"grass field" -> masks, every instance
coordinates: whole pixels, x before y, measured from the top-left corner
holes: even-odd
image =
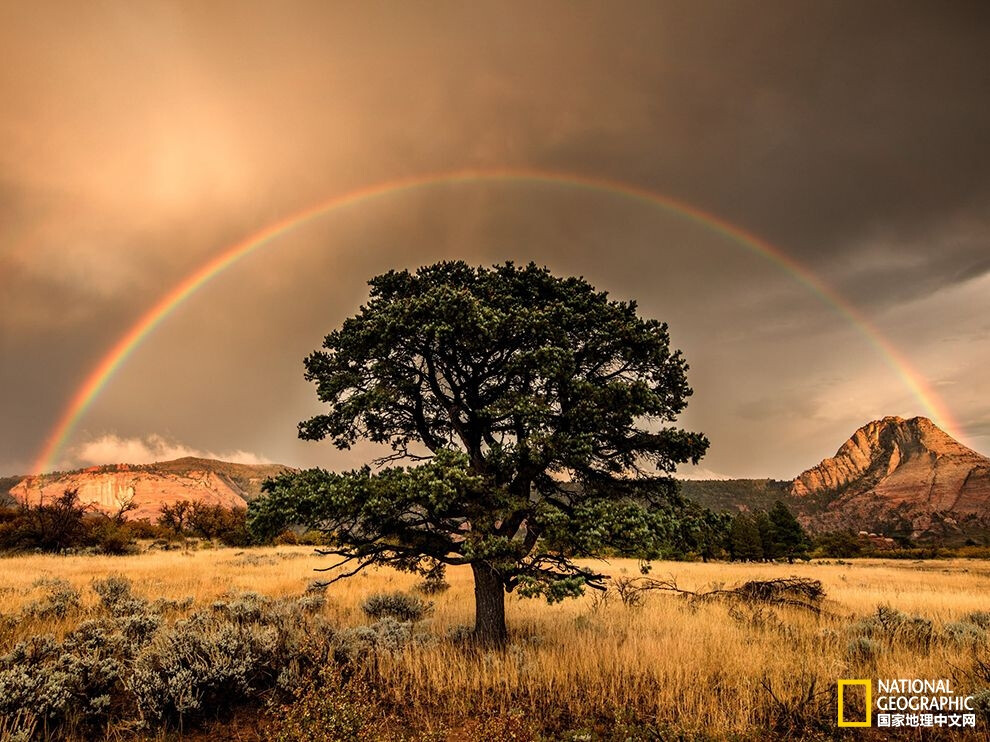
[[[413,639],[388,652],[378,652],[364,673],[382,707],[400,709],[404,719],[414,719],[422,739],[526,739],[530,737],[596,739],[627,723],[632,740],[644,729],[713,738],[758,737],[775,729],[781,737],[827,736],[835,721],[834,688],[838,678],[947,678],[961,694],[980,692],[990,681],[980,674],[979,660],[989,661],[987,628],[978,626],[979,612],[990,608],[990,562],[968,560],[912,562],[864,560],[845,564],[796,564],[654,563],[652,576],[675,579],[679,587],[696,591],[714,585],[732,586],[753,579],[799,576],[820,580],[827,594],[821,615],[797,608],[718,601],[693,602],[672,594],[649,594],[641,607],[626,606],[615,596],[604,602],[590,596],[556,605],[510,596],[506,607],[512,642],[504,651],[478,651],[451,637],[473,621],[473,594],[469,569],[449,570],[450,590],[428,598],[436,604],[428,618],[413,626]],[[99,599],[90,588],[93,580],[115,572],[131,579],[135,593],[146,598],[192,599],[194,608],[235,592],[251,591],[273,596],[299,596],[327,562],[306,546],[243,550],[223,549],[161,552],[124,557],[24,556],[0,560],[0,614],[22,618],[3,623],[2,651],[35,634],[63,635],[79,622],[79,615],[32,617],[24,608],[36,598],[38,578],[63,578],[82,591],[82,613],[92,610]],[[359,605],[371,593],[411,590],[418,578],[386,569],[366,572],[329,587],[321,612],[331,627],[369,624]],[[617,559],[603,566],[614,577],[639,575],[637,562]],[[481,716],[514,720],[515,727],[487,731],[467,721]],[[880,605],[905,613],[900,623],[869,623]],[[985,739],[986,720],[979,719],[977,735]]]

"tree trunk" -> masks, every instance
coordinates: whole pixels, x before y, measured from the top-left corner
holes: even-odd
[[[485,562],[472,562],[472,567],[475,585],[475,598],[476,610],[474,636],[479,643],[494,645],[503,645],[507,639],[504,602],[505,596],[504,585],[498,572]]]

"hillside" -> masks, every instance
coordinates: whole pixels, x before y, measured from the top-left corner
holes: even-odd
[[[848,528],[916,538],[947,537],[990,532],[990,460],[958,442],[926,418],[887,417],[862,426],[839,449],[836,454],[802,473],[791,482],[790,494],[807,524],[817,530]]]
[[[279,465],[249,465],[187,457],[175,460],[144,465],[117,464],[36,476],[13,478],[16,483],[8,485],[9,495],[19,502],[34,504],[42,500],[52,500],[67,489],[76,489],[82,503],[104,512],[116,514],[127,502],[137,506],[127,515],[132,518],[157,519],[162,506],[184,500],[201,501],[226,507],[242,507],[261,493],[261,485],[266,479],[289,469]],[[3,483],[13,481],[8,477]]]
[[[709,508],[725,511],[768,509],[778,499],[785,503],[812,532],[850,529],[928,541],[935,539],[959,543],[970,537],[985,542],[990,534],[990,460],[961,444],[926,418],[888,417],[862,425],[832,456],[801,473],[793,481],[761,480],[685,481],[681,483],[684,495]]]
[[[682,495],[704,506],[716,511],[733,512],[748,510],[768,510],[776,500],[790,501],[790,482],[770,479],[732,479],[728,480],[682,480],[680,483]]]

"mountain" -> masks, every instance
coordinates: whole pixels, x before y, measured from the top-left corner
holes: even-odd
[[[719,511],[768,510],[780,499],[811,532],[847,529],[921,540],[963,541],[972,536],[990,544],[990,460],[956,441],[926,418],[886,417],[862,426],[830,457],[790,481],[762,479],[681,482],[682,494],[702,505]],[[31,504],[56,497],[69,488],[78,489],[81,500],[109,513],[117,512],[123,504],[132,500],[138,507],[128,517],[157,519],[162,505],[191,499],[237,508],[259,495],[262,481],[290,469],[279,465],[246,465],[190,457],[140,466],[121,464],[32,477],[0,478],[0,494]]]
[[[811,532],[848,529],[924,541],[962,542],[971,537],[990,544],[990,459],[964,446],[924,417],[911,418],[887,417],[862,426],[831,456],[790,481],[755,479],[680,482],[683,495],[711,509],[730,512],[768,510],[777,499],[783,502]]]
[[[2,481],[12,499],[29,504],[36,504],[42,499],[49,501],[59,496],[67,489],[77,489],[81,502],[107,513],[117,513],[125,503],[133,503],[136,507],[127,517],[157,519],[162,506],[183,500],[201,501],[226,507],[242,507],[260,494],[264,480],[290,469],[279,465],[247,465],[190,457],[175,460],[144,465],[121,464],[93,467],[75,471],[6,479]]]
[[[816,530],[847,528],[920,538],[990,531],[990,460],[958,442],[926,418],[886,417],[862,426],[841,446],[834,456],[805,471],[791,482],[789,494],[807,525]]]

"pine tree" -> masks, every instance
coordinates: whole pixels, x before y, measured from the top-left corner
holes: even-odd
[[[747,513],[739,513],[734,519],[730,528],[729,539],[730,556],[735,561],[757,561],[763,559],[763,552],[760,534],[755,518]]]
[[[758,533],[762,551],[762,557],[764,561],[773,561],[782,555],[776,537],[776,532],[772,521],[766,511],[761,510],[754,515],[754,521]]]
[[[793,515],[782,502],[777,500],[767,516],[771,526],[774,558],[786,557],[789,563],[798,558],[806,557],[811,542],[803,528]]]

